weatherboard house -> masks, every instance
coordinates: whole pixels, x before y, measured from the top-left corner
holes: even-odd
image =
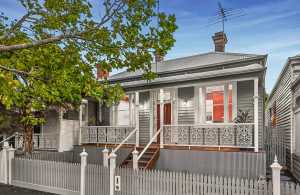
[[[267,142],[272,154],[276,153],[277,154],[282,165],[286,166],[298,181],[300,181],[300,55],[296,55],[288,58],[270,94],[266,112],[266,124],[270,133],[267,138],[269,138],[271,142]]]
[[[168,60],[161,59],[152,65],[158,77],[151,81],[144,80],[140,71],[132,72],[125,71],[108,77],[110,84],[120,83],[126,93],[126,97],[117,105],[108,107],[90,98],[83,101],[80,111],[57,112],[53,110],[47,113],[47,122],[37,133],[35,148],[53,148],[59,151],[72,150],[74,145],[90,147],[96,146],[102,150],[104,146],[116,147],[119,143],[124,143],[118,155],[117,164],[121,166],[133,166],[131,152],[136,148],[141,155],[137,166],[147,169],[152,168],[182,171],[189,171],[228,176],[257,177],[265,174],[265,155],[263,148],[264,114],[264,87],[267,56],[224,52],[227,39],[225,32],[214,33],[213,39],[215,46],[215,51],[197,55]],[[241,117],[239,110],[249,114],[248,120],[236,122],[236,118]],[[101,152],[95,155],[101,156]]]

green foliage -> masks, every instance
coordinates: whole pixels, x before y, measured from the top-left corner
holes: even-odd
[[[103,101],[110,105],[120,100],[124,94],[119,84],[111,86],[106,80],[99,83],[95,77],[96,64],[100,64],[102,69],[108,70],[126,68],[130,71],[143,70],[145,79],[153,79],[156,75],[150,71],[154,51],[164,56],[174,43],[173,34],[177,27],[175,23],[175,16],[162,13],[156,14],[156,0],[104,0],[102,7],[96,8],[101,13],[102,17],[93,16],[91,3],[87,0],[19,0],[27,12],[21,19],[14,20],[5,16],[5,14],[0,15],[0,102],[7,110],[16,109],[22,118],[21,122],[25,125],[33,125],[45,122],[42,115],[37,117],[36,113],[43,113],[50,106],[55,106],[67,108],[76,108],[81,102],[82,98],[89,96]],[[159,26],[154,22],[159,17]]]
[[[237,116],[234,120],[235,123],[251,123],[252,119],[252,117],[250,115],[249,110],[243,111],[244,110],[239,110]]]

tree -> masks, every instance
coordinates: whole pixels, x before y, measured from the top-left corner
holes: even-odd
[[[8,110],[16,110],[20,117],[20,122],[24,131],[25,139],[25,150],[30,153],[32,149],[32,140],[33,126],[44,122],[43,114],[48,108],[53,106],[64,109],[77,108],[83,98],[88,96],[103,100],[108,104],[116,103],[124,94],[119,84],[111,86],[108,81],[98,82],[95,76],[96,65],[100,64],[102,70],[110,71],[114,69],[125,68],[129,71],[135,71],[139,69],[143,71],[145,79],[153,79],[156,75],[151,70],[151,64],[154,53],[164,56],[174,43],[173,33],[176,29],[175,16],[155,12],[157,4],[156,0],[103,0],[103,6],[97,9],[103,10],[99,19],[92,14],[92,4],[87,0],[20,0],[21,5],[26,9],[26,14],[17,20],[13,20],[2,14],[0,18],[0,103]],[[157,19],[158,24],[153,21]]]

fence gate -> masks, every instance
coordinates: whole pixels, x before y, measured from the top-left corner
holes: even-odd
[[[275,155],[277,156],[278,160],[278,161],[281,165],[286,166],[286,149],[285,144],[284,137],[279,131],[278,133],[278,129],[269,127],[265,127],[265,133],[264,140],[265,138],[264,146],[266,153],[266,159],[267,167],[268,169],[273,162]]]

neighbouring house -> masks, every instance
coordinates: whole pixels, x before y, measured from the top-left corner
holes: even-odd
[[[270,134],[266,137],[271,140],[268,145],[271,154],[277,154],[280,158],[279,160],[285,165],[298,180],[300,180],[300,111],[299,113],[300,104],[300,55],[288,58],[286,63],[282,70],[276,83],[270,94],[269,100],[266,112],[267,123]]]
[[[137,166],[141,168],[153,168],[169,170],[188,171],[227,176],[258,177],[265,174],[265,154],[263,150],[264,112],[264,90],[267,55],[260,55],[224,52],[227,41],[226,33],[218,32],[213,37],[216,51],[169,60],[158,57],[152,68],[157,73],[158,77],[150,81],[144,80],[140,71],[132,72],[125,71],[108,77],[110,84],[120,83],[126,92],[126,97],[117,105],[110,107],[88,98],[84,101],[79,111],[71,111],[65,112],[49,111],[46,124],[41,128],[41,135],[56,132],[56,149],[63,151],[72,149],[74,145],[95,146],[102,147],[110,145],[115,146],[120,143],[133,132],[132,136],[125,142],[129,150],[123,159],[118,164],[122,166],[132,166],[132,157],[131,152],[135,146],[142,155]],[[242,123],[234,123],[240,111],[248,113],[250,117]],[[45,136],[41,136],[46,140]]]

